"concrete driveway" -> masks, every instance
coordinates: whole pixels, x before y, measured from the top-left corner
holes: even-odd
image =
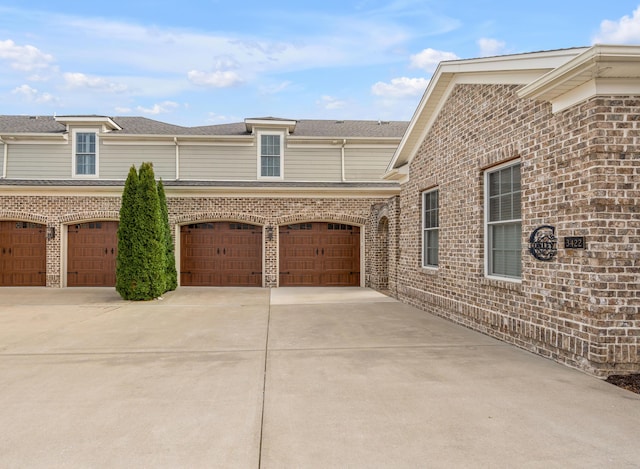
[[[0,468],[68,467],[275,468],[435,468],[468,467],[499,468],[640,467],[640,396],[435,317],[365,288],[269,289],[182,288],[154,302],[136,303],[122,301],[113,289],[84,289],[0,288]]]

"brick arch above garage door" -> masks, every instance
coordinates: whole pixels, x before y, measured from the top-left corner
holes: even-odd
[[[46,286],[46,225],[32,222],[16,221],[0,221],[0,286]]]
[[[279,286],[360,286],[360,227],[343,223],[327,222],[304,222],[281,225],[279,229],[279,241],[280,245],[279,254]]]

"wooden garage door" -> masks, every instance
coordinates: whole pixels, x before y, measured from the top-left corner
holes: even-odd
[[[360,286],[360,227],[337,223],[301,223],[280,227],[280,286]]]
[[[67,283],[68,287],[79,286],[115,286],[116,282],[117,234],[118,222],[112,221],[96,221],[68,226],[68,248]]]
[[[184,286],[262,286],[262,231],[261,227],[249,224],[232,222],[211,222],[186,225],[181,227],[180,284]]]
[[[41,224],[16,221],[0,221],[0,286],[46,286],[46,226]]]

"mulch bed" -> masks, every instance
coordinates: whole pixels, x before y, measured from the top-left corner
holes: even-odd
[[[633,374],[629,375],[614,375],[610,376],[605,380],[608,382],[619,387],[626,389],[632,392],[640,394],[640,374]]]

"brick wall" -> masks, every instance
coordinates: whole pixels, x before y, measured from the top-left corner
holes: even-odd
[[[265,287],[277,287],[278,231],[279,225],[309,221],[331,221],[357,225],[364,229],[365,237],[363,254],[365,266],[365,283],[368,284],[374,264],[377,272],[381,257],[377,234],[379,225],[372,215],[372,206],[384,201],[384,197],[354,198],[307,198],[221,197],[173,197],[170,188],[166,188],[170,223],[179,225],[203,221],[227,220],[242,221],[267,227],[273,227],[271,239],[265,235],[265,265],[263,271]],[[53,239],[47,241],[47,286],[60,287],[62,282],[63,233],[67,224],[92,220],[119,220],[120,192],[112,196],[0,196],[0,219],[32,221],[54,227],[58,235]]]
[[[402,300],[449,319],[553,359],[601,376],[620,371],[640,370],[640,281],[638,275],[640,264],[640,219],[638,202],[640,194],[640,97],[598,97],[554,115],[548,103],[517,99],[514,85],[457,85],[412,162],[409,181],[402,186],[397,285],[391,289]],[[488,167],[519,157],[522,164],[522,283],[489,279],[484,276],[484,172]],[[440,190],[440,257],[438,270],[421,269],[421,191],[434,187]],[[554,225],[560,242],[557,257],[550,262],[540,262],[528,254],[528,235],[539,225]],[[562,241],[565,236],[585,236],[587,250],[563,249]]]

